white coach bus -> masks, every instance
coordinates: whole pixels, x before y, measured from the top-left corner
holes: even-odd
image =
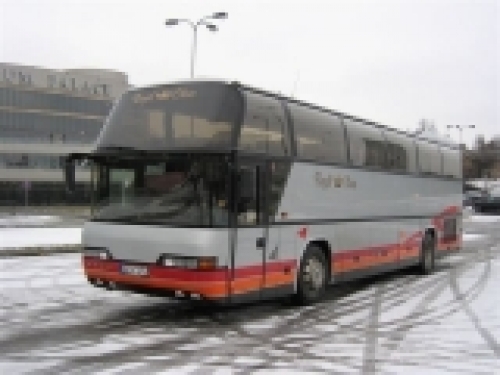
[[[65,171],[69,189],[73,185],[75,160],[86,159],[91,168],[93,215],[83,228],[83,268],[88,281],[96,286],[177,297],[229,302],[292,294],[302,303],[310,303],[322,298],[327,285],[409,266],[419,267],[423,273],[432,272],[437,257],[460,248],[462,225],[462,187],[460,150],[456,147],[410,134],[355,117],[235,83],[190,81],[131,90],[122,97],[110,114],[92,153],[68,155]]]

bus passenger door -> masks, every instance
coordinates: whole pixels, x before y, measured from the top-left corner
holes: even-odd
[[[241,160],[239,166],[236,178],[235,205],[235,214],[236,230],[232,248],[232,269],[230,286],[232,298],[241,297],[251,299],[260,298],[265,280],[265,264],[267,247],[268,227],[266,211],[266,200],[267,195],[266,186],[266,163],[252,160]]]

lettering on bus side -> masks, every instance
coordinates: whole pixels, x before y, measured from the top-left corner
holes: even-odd
[[[319,171],[315,173],[315,181],[318,186],[324,189],[335,188],[353,188],[353,189],[357,187],[357,182],[348,175],[331,175],[329,174],[325,176]]]

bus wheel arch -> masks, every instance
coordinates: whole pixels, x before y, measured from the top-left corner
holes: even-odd
[[[425,275],[432,273],[435,267],[436,251],[436,232],[434,228],[427,228],[422,239],[421,248],[419,268],[421,273]]]
[[[300,304],[308,304],[316,302],[322,298],[325,292],[326,287],[330,279],[331,269],[331,252],[328,242],[321,240],[309,242],[305,250],[302,255],[297,276],[297,285],[295,297],[296,302]]]

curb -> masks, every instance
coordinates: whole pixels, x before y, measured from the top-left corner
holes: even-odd
[[[82,251],[82,245],[63,245],[53,246],[53,245],[33,247],[21,248],[8,248],[0,249],[0,258],[5,257],[30,256],[39,256],[55,254],[70,253],[78,253]]]

